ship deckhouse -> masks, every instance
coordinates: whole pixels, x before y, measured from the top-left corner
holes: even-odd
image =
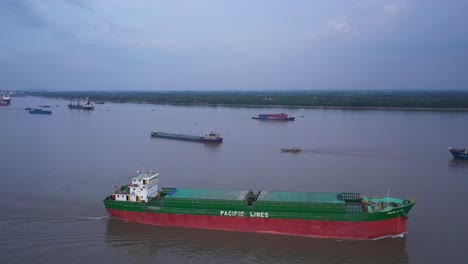
[[[204,132],[203,138],[208,141],[215,141],[222,140],[222,139],[219,133],[210,132],[206,132],[205,134]]]
[[[120,189],[115,192],[112,196],[113,199],[119,201],[144,202],[148,202],[148,197],[154,197],[158,194],[159,173],[155,173],[150,171],[149,173],[140,173],[139,171],[137,175],[132,177],[131,184],[124,186]]]

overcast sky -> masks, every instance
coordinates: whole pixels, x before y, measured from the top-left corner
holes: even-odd
[[[468,89],[468,2],[464,0],[233,0],[169,0],[165,1],[145,0],[0,0],[0,89],[112,90],[296,90],[414,89]]]

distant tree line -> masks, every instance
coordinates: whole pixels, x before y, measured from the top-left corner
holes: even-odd
[[[89,97],[93,101],[126,102],[163,104],[220,105],[273,106],[321,107],[349,107],[402,108],[442,108],[468,109],[468,92],[460,91],[346,91],[303,91],[281,92],[271,91],[267,92],[255,91],[244,92],[238,91],[179,91],[122,91],[108,92],[86,91],[57,91],[51,92],[27,92],[28,95],[73,99]]]

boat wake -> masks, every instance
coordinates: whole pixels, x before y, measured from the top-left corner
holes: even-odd
[[[371,239],[372,240],[379,240],[387,238],[401,238],[406,237],[404,236],[408,233],[406,232],[404,232],[399,234],[393,235],[391,235],[379,237]]]
[[[391,148],[380,147],[376,148],[368,147],[369,148],[363,147],[358,147],[354,148],[333,148],[311,149],[302,149],[302,153],[309,153],[330,155],[349,156],[365,158],[384,159],[409,160],[418,161],[433,162],[437,162],[437,160],[429,159],[423,159],[420,157],[415,158],[415,157],[407,155],[401,155],[401,151],[397,154],[393,153],[387,153]]]
[[[75,219],[84,220],[99,220],[104,219],[110,217],[106,215],[107,216],[93,217],[75,217]]]
[[[5,222],[32,222],[53,221],[58,221],[89,220],[100,220],[108,218],[109,216],[105,215],[107,216],[82,216],[84,217],[76,216],[60,216],[54,217],[34,216],[12,217],[0,217],[0,223]]]
[[[324,154],[335,155],[354,156],[361,157],[378,158],[382,158],[401,159],[402,157],[395,156],[379,153],[382,149],[383,148],[328,148],[326,149],[304,149],[301,151],[307,153]]]

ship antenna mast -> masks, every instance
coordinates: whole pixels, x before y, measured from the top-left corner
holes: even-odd
[[[142,162],[141,167],[140,169],[137,170],[137,173],[141,173],[140,172],[144,173],[145,171],[144,166],[144,162]],[[141,171],[140,170],[141,168]]]
[[[390,190],[388,187],[387,198],[387,203],[389,203],[389,198]]]

